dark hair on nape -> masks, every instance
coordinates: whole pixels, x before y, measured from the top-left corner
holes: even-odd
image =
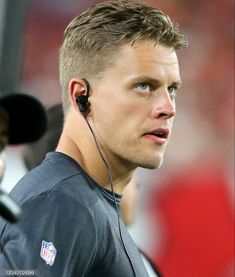
[[[188,43],[187,39],[183,33],[179,30],[178,26],[171,21],[170,17],[160,10],[146,3],[129,0],[123,0],[119,1],[108,1],[102,2],[92,7],[73,19],[67,27],[64,33],[64,41],[60,50],[60,78],[62,89],[62,97],[65,115],[70,105],[67,92],[69,81],[75,76],[81,76],[88,79],[98,80],[106,69],[110,67],[117,51],[121,46],[129,43],[133,44],[136,41],[150,40],[158,44],[162,44],[166,46],[171,47],[176,50],[187,47]]]

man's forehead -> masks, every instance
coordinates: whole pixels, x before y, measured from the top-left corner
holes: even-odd
[[[126,66],[131,65],[130,62],[135,63],[139,62],[140,63],[151,63],[162,64],[172,66],[179,67],[178,59],[177,56],[176,51],[172,48],[159,44],[157,44],[151,41],[140,41],[133,44],[126,44],[120,47],[118,52],[113,57],[115,61],[112,66]]]
[[[161,45],[157,45],[151,41],[145,42],[140,42],[133,44],[127,44],[122,46],[115,56],[115,60],[112,66],[108,70],[106,75],[107,79],[110,75],[116,74],[121,76],[118,77],[127,77],[141,75],[145,75],[154,78],[158,76],[162,73],[172,75],[173,81],[177,82],[181,82],[178,59],[174,49]]]

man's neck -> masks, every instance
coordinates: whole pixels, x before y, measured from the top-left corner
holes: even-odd
[[[92,137],[85,125],[81,127],[82,132],[75,134],[70,132],[71,128],[66,129],[66,126],[65,126],[58,145],[56,151],[61,152],[69,156],[75,160],[91,178],[95,181],[101,186],[111,191],[111,187],[109,175],[109,170],[111,175],[114,191],[116,193],[121,194],[126,186],[132,178],[135,170],[134,168],[130,169],[119,160],[114,158],[108,157],[105,152],[101,150],[105,160],[109,168],[107,168],[101,157]]]

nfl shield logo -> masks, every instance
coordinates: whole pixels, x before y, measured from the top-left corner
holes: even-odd
[[[50,265],[51,266],[53,265],[55,260],[57,251],[52,242],[47,242],[43,240],[41,246],[41,248],[40,255],[43,260],[45,260],[46,264]]]

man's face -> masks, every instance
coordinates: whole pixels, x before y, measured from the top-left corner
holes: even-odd
[[[133,169],[139,166],[147,168],[157,168],[162,164],[163,157],[170,135],[175,114],[175,94],[181,83],[180,77],[178,60],[175,51],[170,48],[160,45],[154,45],[154,42],[137,42],[133,45],[124,45],[114,58],[114,64],[109,70],[105,72],[102,79],[93,90],[89,100],[91,104],[91,116],[95,132],[108,158],[111,163]]]

